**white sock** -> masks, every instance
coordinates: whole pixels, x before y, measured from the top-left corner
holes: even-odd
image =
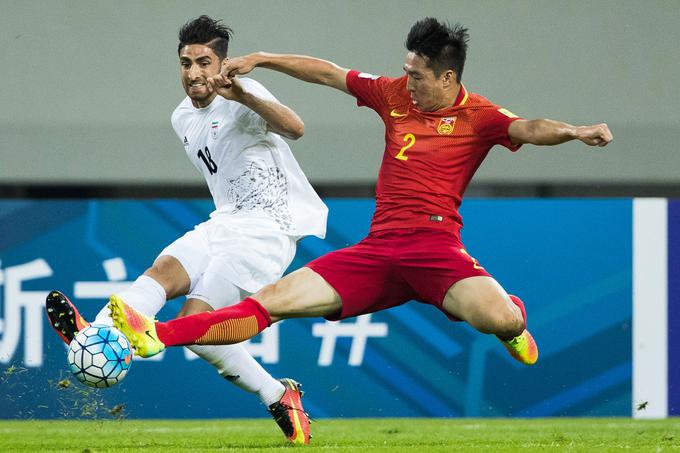
[[[220,375],[242,389],[250,393],[256,393],[260,399],[267,407],[279,401],[285,390],[283,384],[274,378],[248,353],[243,345],[238,344],[230,345],[191,345],[187,347],[216,368]]]
[[[142,275],[127,289],[117,294],[120,297],[129,305],[143,314],[152,317],[156,315],[164,305],[166,301],[166,294],[164,289],[157,281],[150,277]],[[112,325],[112,320],[110,316],[110,311],[107,304],[97,315],[93,323]]]

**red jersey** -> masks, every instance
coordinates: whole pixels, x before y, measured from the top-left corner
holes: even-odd
[[[452,107],[432,112],[420,112],[412,104],[410,95],[406,88],[407,76],[394,79],[350,71],[346,79],[347,88],[356,97],[358,106],[368,106],[379,114],[385,125],[385,149],[376,187],[376,209],[371,226],[371,232],[396,228],[428,227],[457,232],[462,228],[462,220],[458,212],[467,185],[493,145],[500,144],[513,151],[521,147],[512,144],[508,135],[508,125],[518,117],[474,93],[468,93],[462,85],[460,92]]]

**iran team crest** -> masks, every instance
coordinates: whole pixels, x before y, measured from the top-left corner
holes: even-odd
[[[443,135],[451,135],[454,129],[455,122],[457,117],[447,117],[441,119],[437,127],[438,134]]]
[[[211,124],[211,136],[213,139],[217,139],[218,129],[219,124],[218,121],[213,121]]]

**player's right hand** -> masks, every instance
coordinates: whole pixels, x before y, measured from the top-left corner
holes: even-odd
[[[220,73],[206,79],[211,92],[216,91],[221,96],[227,99],[242,102],[242,99],[245,93],[237,77],[225,77]]]
[[[221,66],[220,74],[225,77],[231,78],[237,75],[241,75],[249,73],[255,68],[256,64],[254,54],[244,56],[224,59]]]

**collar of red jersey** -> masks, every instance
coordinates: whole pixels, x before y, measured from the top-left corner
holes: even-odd
[[[461,83],[459,92],[457,97],[455,101],[454,102],[453,107],[460,106],[464,105],[467,102],[468,98],[468,93],[463,84],[462,85]]]

